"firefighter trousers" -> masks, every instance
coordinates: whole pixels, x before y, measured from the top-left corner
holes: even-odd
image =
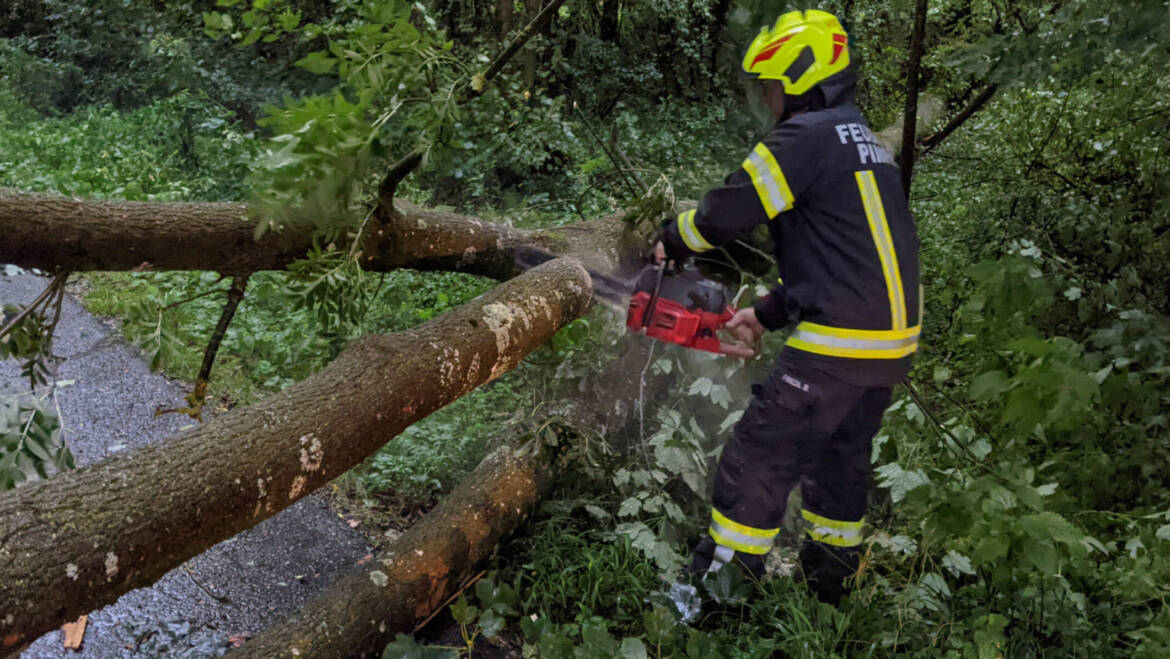
[[[700,575],[732,562],[762,577],[764,558],[778,535],[790,491],[800,483],[805,535],[800,557],[803,577],[822,601],[837,604],[845,591],[844,580],[857,571],[863,521],[871,479],[871,446],[891,397],[891,388],[858,386],[801,365],[797,351],[785,350],[772,373],[762,384],[753,385],[753,398],[722,452],[714,483],[712,516],[708,533],[694,550],[690,571]]]

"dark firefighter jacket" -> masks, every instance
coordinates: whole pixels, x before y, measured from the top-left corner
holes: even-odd
[[[847,102],[825,109],[799,114],[777,124],[721,186],[706,193],[697,210],[685,212],[664,227],[663,242],[669,257],[679,259],[715,248],[758,224],[766,223],[775,244],[782,284],[756,303],[757,318],[769,329],[777,329],[794,320],[798,323],[786,344],[786,358],[799,358],[801,362],[852,383],[867,386],[891,386],[905,376],[917,346],[922,314],[919,281],[917,233],[901,185],[900,173],[889,152],[879,145],[855,106]]]

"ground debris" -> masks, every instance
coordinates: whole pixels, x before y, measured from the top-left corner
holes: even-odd
[[[75,650],[80,650],[83,642],[88,620],[88,615],[82,615],[77,621],[63,625],[62,630],[64,634],[64,648]]]

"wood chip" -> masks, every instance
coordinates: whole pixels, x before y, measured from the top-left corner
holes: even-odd
[[[87,624],[88,615],[83,615],[75,622],[71,623],[67,623],[62,627],[64,634],[64,648],[75,650],[80,650],[82,645]]]

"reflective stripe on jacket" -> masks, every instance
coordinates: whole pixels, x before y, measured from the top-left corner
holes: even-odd
[[[917,233],[902,190],[899,171],[888,151],[879,145],[855,106],[849,102],[827,109],[801,114],[777,124],[721,186],[708,192],[696,210],[685,212],[664,227],[663,239],[668,255],[675,259],[705,252],[760,224],[767,224],[772,237],[784,287],[755,305],[761,322],[773,330],[790,320],[800,321],[786,345],[805,354],[809,364],[853,383],[870,386],[892,385],[904,377],[917,347],[921,321]]]

